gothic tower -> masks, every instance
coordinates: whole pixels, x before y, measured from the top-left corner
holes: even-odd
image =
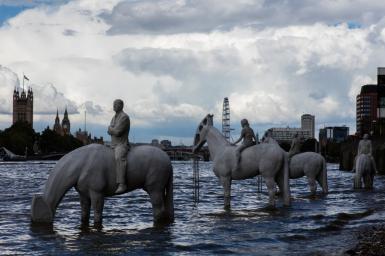
[[[27,94],[24,89],[23,89],[20,94],[19,89],[14,88],[13,99],[13,124],[19,121],[21,121],[28,122],[33,128],[33,93],[32,88],[28,88]]]
[[[62,133],[62,128],[60,123],[59,114],[58,116],[58,111],[57,109],[57,114],[55,119],[55,123],[53,129],[56,133],[61,135]]]
[[[61,124],[63,135],[69,135],[70,133],[70,122],[68,116],[67,108],[66,108],[64,113],[64,117],[62,121],[62,126]]]

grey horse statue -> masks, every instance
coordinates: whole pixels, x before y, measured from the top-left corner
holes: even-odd
[[[372,165],[372,163],[371,156],[367,154],[359,154],[356,159],[355,166],[354,187],[354,189],[361,189],[362,187],[362,181],[363,181],[365,189],[371,189],[373,188],[373,184],[375,172],[375,168]]]
[[[323,156],[317,153],[313,152],[305,152],[294,155],[291,159],[289,167],[290,171],[290,179],[296,179],[305,176],[307,177],[308,182],[311,195],[316,195],[317,182],[321,187],[324,194],[328,194],[328,188],[327,173],[326,162]]]
[[[321,187],[324,194],[328,194],[328,187],[327,174],[326,161],[322,155],[314,152],[304,152],[295,155],[291,158],[289,166],[290,179],[297,179],[306,176],[307,178],[311,195],[316,195],[317,182]],[[278,145],[277,141],[270,137],[263,138],[265,143],[275,144]]]
[[[213,125],[213,115],[208,114],[200,123],[196,131],[194,142],[193,152],[197,151],[207,142],[211,158],[213,162],[213,172],[219,179],[224,189],[224,209],[230,209],[231,187],[232,180],[241,180],[251,178],[259,175],[263,176],[268,190],[269,198],[269,205],[275,207],[275,200],[276,184],[279,187],[283,197],[284,205],[290,205],[289,174],[288,161],[288,157],[282,149],[278,145],[270,144],[258,144],[245,149],[241,154],[241,161],[238,170],[234,168],[237,160],[236,155],[236,146],[231,145],[219,131]]]
[[[102,222],[102,214],[105,197],[115,196],[114,191],[117,189],[114,153],[112,149],[102,145],[96,144],[92,144],[77,149],[67,154],[58,161],[49,175],[44,191],[42,195],[35,195],[32,200],[31,217],[33,223],[52,223],[57,208],[61,200],[65,194],[70,188],[74,187],[79,194],[82,215],[81,220],[83,225],[88,225],[89,221],[91,205],[94,211],[94,222],[95,226],[101,226]],[[171,223],[174,219],[173,192],[173,171],[170,159],[166,153],[160,149],[156,147],[144,145],[133,147],[129,152],[127,158],[128,165],[126,178],[128,187],[127,192],[137,189],[142,189],[148,193],[150,198],[153,210],[154,225]]]

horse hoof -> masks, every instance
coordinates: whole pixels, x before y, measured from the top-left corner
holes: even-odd
[[[103,227],[102,222],[94,222],[94,228],[99,231],[103,229]]]

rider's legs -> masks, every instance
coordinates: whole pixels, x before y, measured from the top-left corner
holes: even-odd
[[[127,145],[119,145],[115,147],[115,151],[116,171],[116,181],[119,185],[115,193],[123,193],[127,189],[126,180],[127,159],[128,147]]]
[[[251,146],[256,145],[254,144],[240,144],[242,145],[238,146],[235,153],[236,157],[236,161],[234,169],[236,172],[239,168],[239,166],[241,159],[241,154],[243,150]]]

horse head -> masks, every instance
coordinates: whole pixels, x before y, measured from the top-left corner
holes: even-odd
[[[209,128],[209,127],[213,126],[213,115],[211,114],[207,114],[205,118],[200,122],[197,128],[194,139],[193,153],[197,152],[206,142],[206,138]]]

